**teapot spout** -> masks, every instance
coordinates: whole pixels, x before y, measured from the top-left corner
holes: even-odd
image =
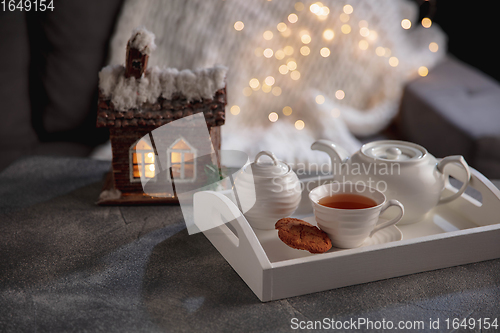
[[[343,164],[347,162],[350,156],[348,152],[343,148],[328,140],[322,139],[315,142],[311,145],[311,150],[317,150],[322,151],[326,153],[330,156],[333,174],[340,174],[342,169]]]

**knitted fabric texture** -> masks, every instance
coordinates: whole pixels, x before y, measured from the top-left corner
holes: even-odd
[[[353,135],[364,136],[373,134],[386,127],[397,112],[404,83],[418,76],[417,71],[421,65],[431,69],[445,54],[446,37],[436,24],[425,30],[418,21],[418,7],[407,0],[353,0],[348,2],[354,10],[346,15],[343,1],[322,1],[327,10],[313,13],[310,8],[311,2],[303,2],[303,9],[293,1],[236,0],[126,0],[111,43],[109,64],[124,64],[127,39],[135,27],[143,25],[156,35],[157,48],[149,60],[149,66],[174,67],[179,69],[211,67],[218,63],[229,68],[227,79],[228,108],[236,104],[240,111],[237,115],[229,113],[222,131],[222,149],[239,149],[253,155],[262,150],[273,150],[279,158],[292,163],[326,161],[326,154],[310,151],[310,145],[314,140],[322,138],[334,141],[352,152],[359,148],[360,143]],[[401,21],[407,17],[414,25],[407,31],[401,27]],[[257,89],[251,89],[248,84],[253,77],[259,81]],[[334,34],[333,40],[325,39],[324,32],[330,28]],[[437,52],[430,52],[429,45],[432,41],[440,46]],[[302,120],[306,126],[301,130],[295,129],[296,120]],[[238,32],[233,24],[238,21],[244,22],[244,28]],[[272,123],[268,117],[271,112],[278,113],[278,120]],[[287,17],[294,12],[299,19],[292,24]],[[285,106],[291,107],[293,113],[287,116],[282,111]],[[286,24],[286,30],[279,32],[277,25],[282,22]],[[326,47],[330,51],[327,57],[321,55],[321,49]],[[267,31],[273,32],[269,40],[262,35]],[[274,77],[268,81],[270,87],[266,87],[265,79],[270,76]],[[288,69],[282,68],[283,74],[278,70],[283,64]]]

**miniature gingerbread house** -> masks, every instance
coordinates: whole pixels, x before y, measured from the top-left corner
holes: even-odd
[[[134,30],[127,44],[126,65],[115,65],[104,67],[99,74],[99,89],[97,127],[109,127],[113,155],[112,168],[99,202],[101,204],[126,204],[176,201],[175,192],[166,190],[175,186],[164,186],[171,181],[192,183],[193,188],[204,184],[205,170],[201,170],[206,164],[196,162],[200,151],[219,151],[221,141],[220,126],[224,124],[225,118],[226,92],[225,79],[227,68],[220,66],[204,69],[179,71],[171,68],[147,68],[148,59],[155,47],[153,34],[142,27]],[[182,131],[166,132],[156,143],[152,140],[151,132],[166,124],[200,113],[204,114],[203,129],[192,126],[183,126]],[[143,189],[144,179],[148,180],[148,194],[156,193],[159,195],[145,195]],[[211,137],[207,140],[207,134],[207,127]],[[220,165],[217,159],[213,164]]]

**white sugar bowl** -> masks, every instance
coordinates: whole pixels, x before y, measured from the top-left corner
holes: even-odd
[[[246,165],[242,169],[237,175],[234,182],[234,186],[237,203],[251,226],[257,229],[274,229],[275,223],[280,219],[291,215],[297,208],[301,199],[301,190],[300,183],[297,176],[289,165],[277,159],[273,153],[268,151],[262,151],[256,155],[255,161]],[[267,157],[271,158],[270,162],[261,161]]]

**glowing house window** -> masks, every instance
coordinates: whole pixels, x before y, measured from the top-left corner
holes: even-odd
[[[172,171],[172,175],[175,181],[192,181],[196,179],[196,150],[191,147],[184,139],[179,139],[168,149],[169,163]]]
[[[149,179],[155,178],[156,174],[156,170],[155,155],[153,149],[146,141],[141,139],[135,144],[130,148],[130,178],[132,182],[140,181],[142,174],[144,178]]]

